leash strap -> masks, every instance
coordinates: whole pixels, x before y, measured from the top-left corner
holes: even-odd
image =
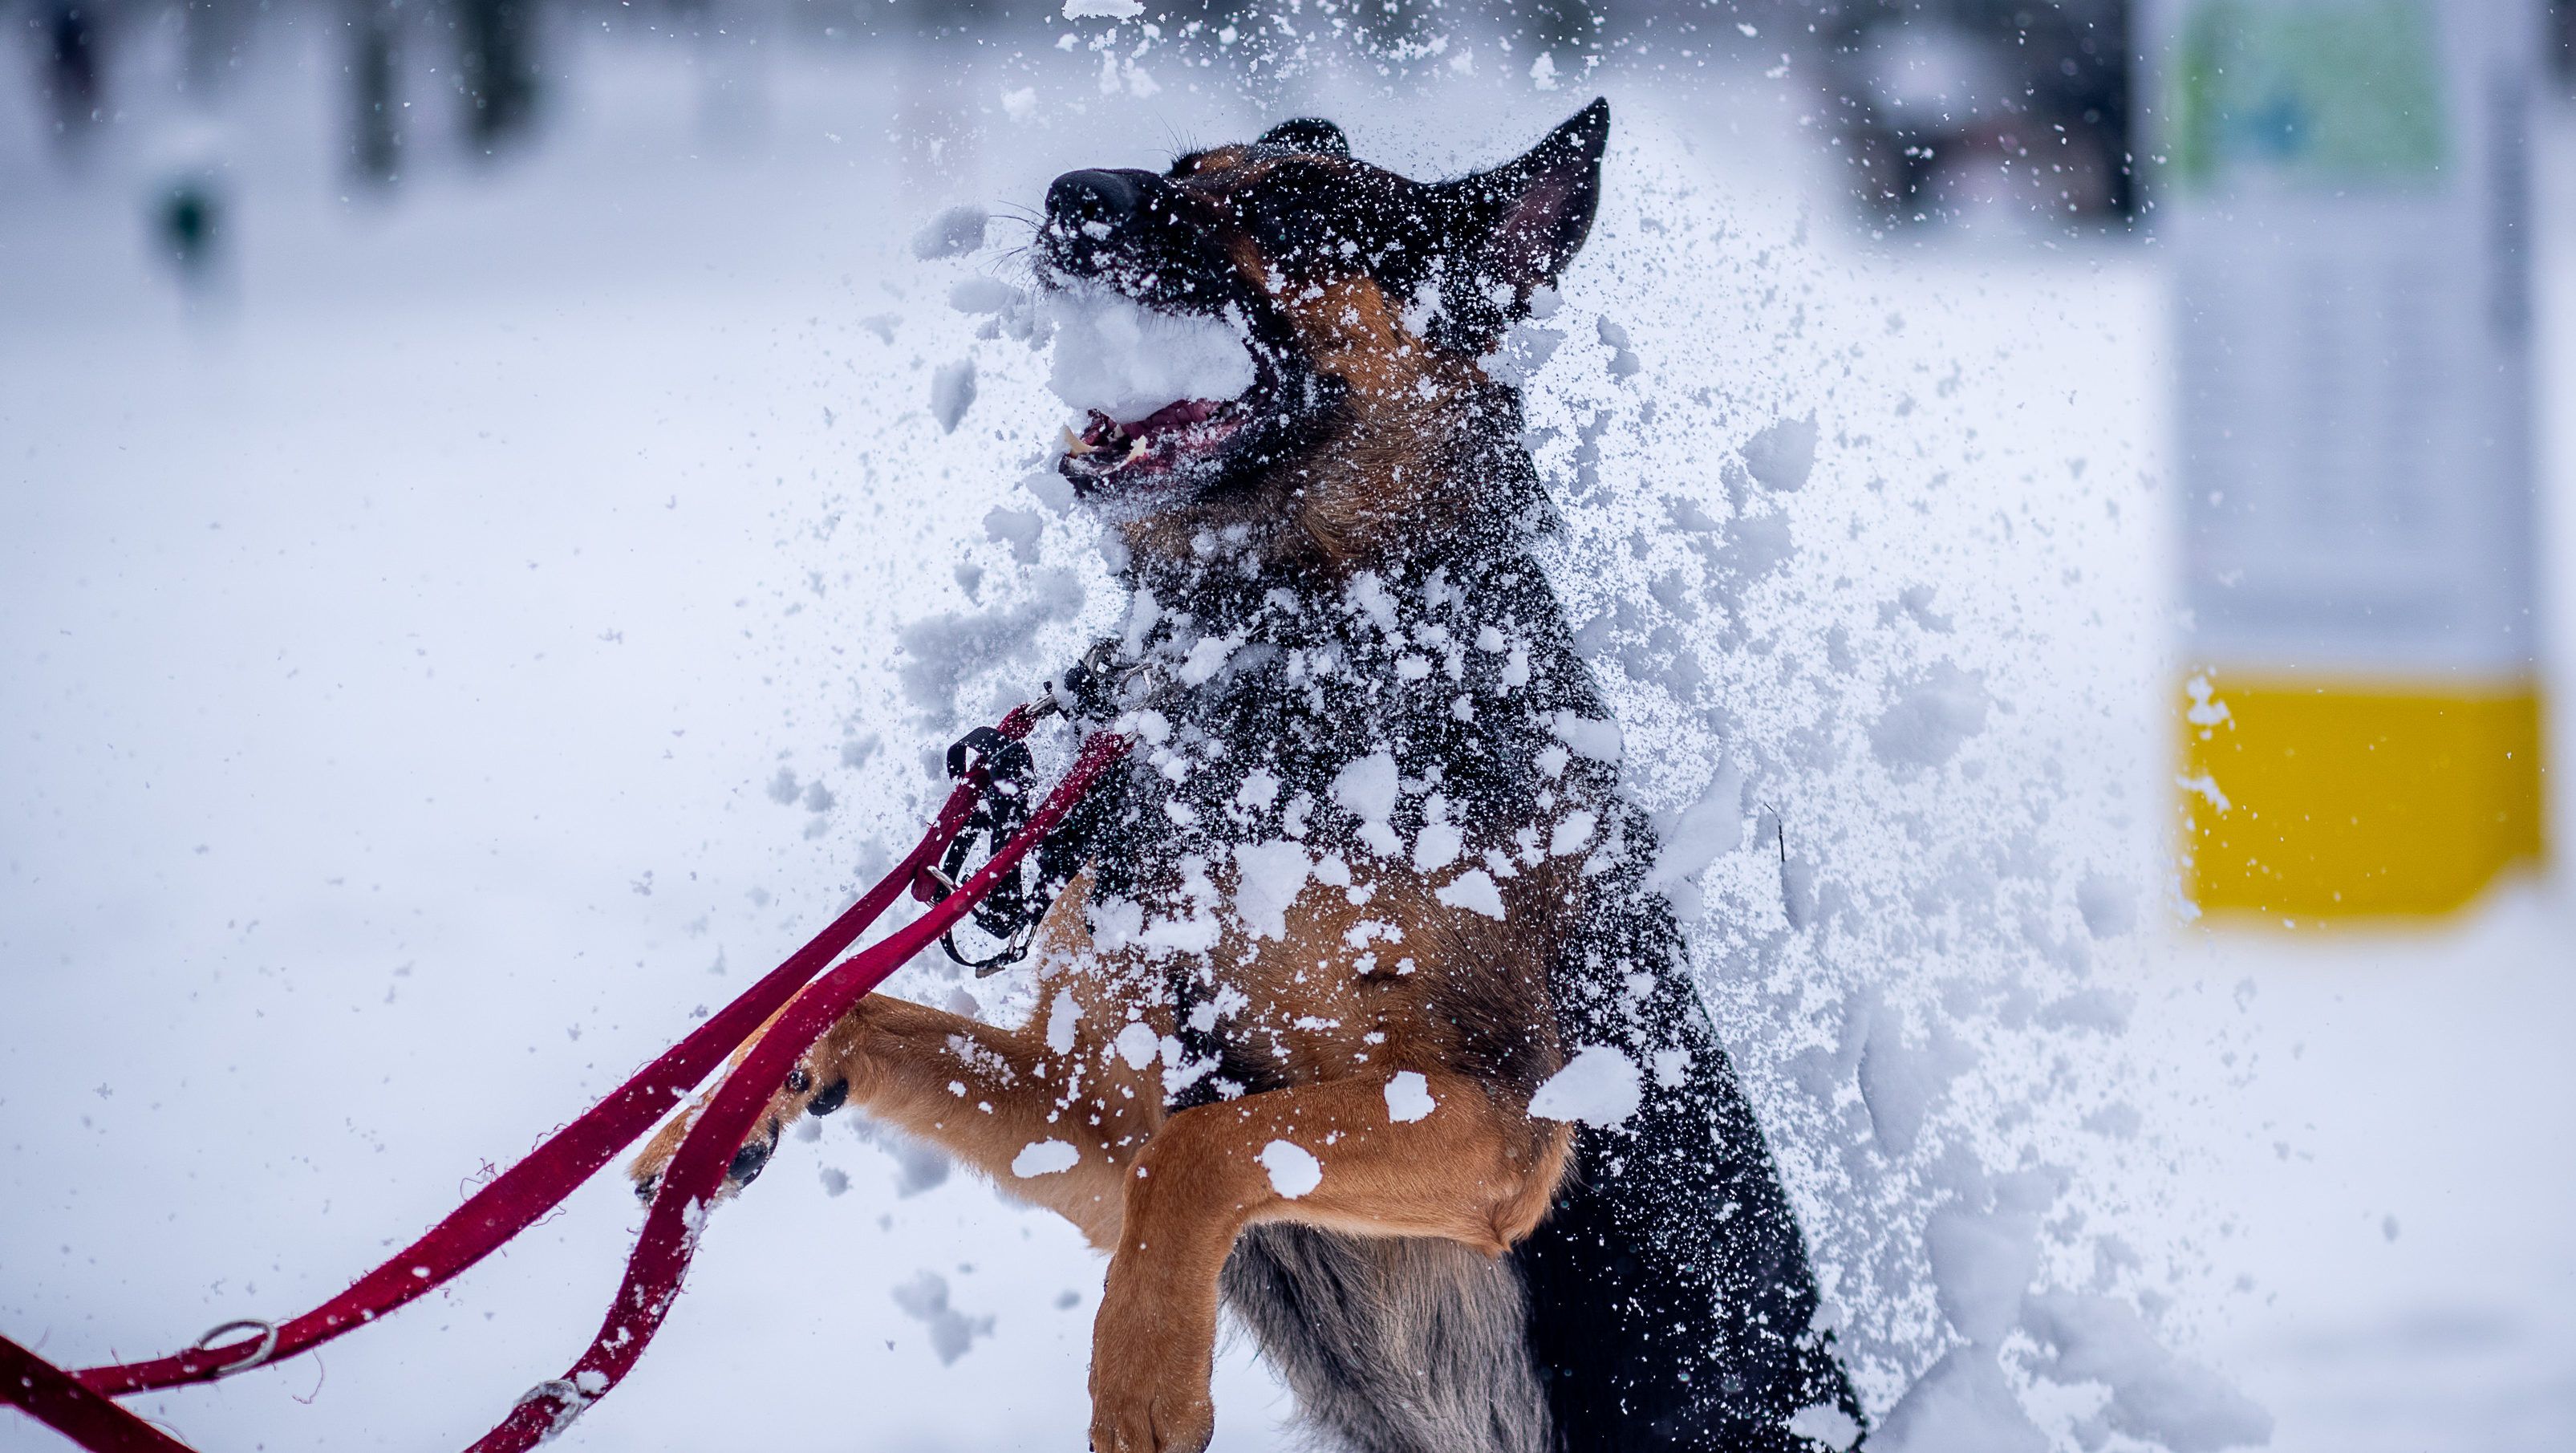
[[[623,1378],[655,1335],[673,1302],[729,1163],[787,1074],[820,1035],[896,969],[946,933],[1065,816],[1099,776],[1127,752],[1132,740],[1106,730],[1089,738],[1075,764],[1020,831],[960,887],[916,920],[835,968],[801,994],[727,1078],[690,1132],[662,1178],[618,1293],[592,1345],[562,1378],[537,1385],[468,1453],[519,1453],[561,1431]]]
[[[18,1407],[94,1453],[193,1453],[184,1445],[80,1382],[77,1378],[6,1338],[0,1336],[0,1401]]]
[[[798,992],[923,876],[964,829],[991,783],[981,761],[966,769],[919,845],[834,922],[715,1015],[485,1187],[409,1246],[321,1305],[282,1324],[230,1323],[189,1350],[161,1358],[67,1372],[0,1338],[0,1403],[18,1407],[97,1453],[186,1448],[107,1400],[112,1396],[209,1381],[311,1349],[376,1319],[456,1277],[548,1212],[661,1118],[671,1106],[792,999],[803,1009]],[[836,1017],[928,941],[918,930],[936,920],[931,939],[974,907],[1130,743],[1102,732],[1088,741],[1073,770],[1025,830],[937,910],[835,971],[825,983],[853,983],[850,970],[865,963],[874,972],[794,1047],[796,1056]],[[575,1379],[537,1389],[480,1447],[527,1447],[526,1443],[493,1443],[545,1394],[565,1422],[597,1396],[577,1367]],[[990,732],[1016,745],[1043,714],[1023,705]],[[693,1229],[672,1267],[652,1323],[657,1326],[695,1241]],[[664,1204],[679,1205],[667,1175],[647,1222],[647,1240]],[[748,1100],[733,1141],[738,1146],[767,1097]],[[715,1184],[712,1180],[690,1197],[696,1222]],[[682,1147],[684,1158],[715,1116],[712,1108]],[[252,1330],[244,1340],[205,1346],[236,1328]],[[627,1279],[632,1287],[646,1248],[640,1244]],[[718,1176],[733,1148],[717,1159]]]

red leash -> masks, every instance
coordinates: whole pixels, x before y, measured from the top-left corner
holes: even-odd
[[[935,866],[991,784],[980,763],[967,773],[913,852],[830,926],[729,1005],[395,1256],[329,1301],[283,1324],[235,1323],[208,1336],[249,1328],[257,1337],[138,1363],[106,1365],[71,1375],[0,1337],[0,1397],[97,1453],[186,1449],[106,1397],[215,1379],[307,1350],[363,1325],[457,1276],[553,1208],[644,1131],[784,1004],[793,1004],[725,1081],[662,1177],[621,1288],[596,1339],[567,1375],[532,1389],[472,1453],[515,1453],[559,1432],[624,1376],[654,1335],[675,1296],[725,1168],[788,1071],[825,1029],[905,962],[973,910],[1132,745],[1124,736],[1102,731],[1088,740],[1072,768],[1020,831],[960,887],[917,920],[805,987],[815,971],[850,946],[899,894]],[[1038,718],[1021,706],[997,728],[1006,739],[1024,739]]]
[[[0,1337],[0,1397],[95,1453],[192,1453],[191,1449],[81,1383],[75,1376],[41,1359],[4,1337]]]

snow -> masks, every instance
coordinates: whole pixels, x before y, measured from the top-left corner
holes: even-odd
[[[1238,876],[1235,909],[1254,938],[1283,938],[1286,932],[1285,913],[1302,891],[1312,871],[1313,861],[1304,847],[1292,841],[1280,840],[1267,843],[1238,845],[1232,850]]]
[[[1048,292],[1040,299],[1040,316],[1052,334],[1052,354],[1047,386],[1058,398],[1078,411],[1098,411],[1123,422],[1140,419],[1168,404],[1185,399],[1226,400],[1244,393],[1254,384],[1254,365],[1240,325],[1230,319],[1150,310],[1117,292],[1080,286]]]
[[[2111,875],[2097,872],[2087,874],[2076,889],[2077,908],[2088,930],[2097,940],[2123,937],[2136,927],[2137,918],[2134,894],[2126,884]]]
[[[1934,767],[1950,761],[1967,741],[1983,732],[1991,701],[1980,677],[1942,660],[1900,687],[1896,696],[1869,731],[1872,749],[1880,761],[1896,768]]]
[[[1457,862],[1463,846],[1463,834],[1457,826],[1445,821],[1429,821],[1417,834],[1412,855],[1412,864],[1417,872],[1429,873]]]
[[[941,211],[915,231],[911,240],[911,252],[916,259],[929,260],[963,256],[984,247],[990,216],[984,206],[969,203],[951,206]]]
[[[1616,720],[1591,720],[1571,711],[1560,710],[1553,714],[1551,732],[1576,753],[1600,761],[1617,763],[1623,754],[1624,733]]]
[[[1413,1123],[1425,1118],[1435,1109],[1436,1101],[1429,1091],[1427,1077],[1416,1071],[1400,1071],[1391,1077],[1383,1091],[1390,1120],[1396,1123]]]
[[[946,740],[1024,696],[1120,611],[1083,513],[1045,468],[1045,362],[948,307],[961,273],[1007,268],[997,254],[915,259],[917,224],[966,196],[1024,207],[1066,166],[1155,163],[1171,135],[1242,137],[1276,113],[1212,89],[1101,95],[1096,61],[873,54],[721,26],[665,45],[622,34],[566,53],[555,135],[519,157],[441,162],[436,124],[398,192],[357,192],[313,123],[344,58],[329,45],[247,52],[226,146],[242,230],[222,286],[183,304],[134,235],[156,101],[138,90],[87,167],[57,163],[17,107],[0,108],[0,317],[0,650],[6,650],[0,1133],[0,1328],[70,1360],[179,1346],[205,1324],[309,1306],[456,1203],[461,1178],[509,1161],[825,921],[919,829]],[[2162,837],[2174,797],[2170,315],[2158,247],[1914,237],[1864,247],[1802,183],[1791,86],[1613,57],[1613,189],[1534,378],[1531,436],[1568,531],[1553,573],[1623,730],[1627,786],[1658,823],[1681,821],[1723,761],[1782,834],[1721,845],[1690,879],[1700,979],[1805,1221],[1873,1417],[1928,1439],[1926,1410],[2001,1388],[1992,1447],[2180,1445],[2254,1427],[2196,1381],[2213,1368],[2271,1415],[2279,1453],[2552,1448],[2576,1410],[2576,1252],[2560,1223],[2576,1178],[2565,877],[2516,883],[2461,918],[2396,934],[2250,933],[2183,922]],[[856,1405],[890,1448],[1031,1447],[1085,1425],[1083,1362],[1100,1265],[1072,1230],[845,1112],[707,1222],[704,1255],[649,1362],[565,1437],[638,1453],[845,1436]],[[474,1433],[595,1329],[636,1212],[606,1173],[506,1256],[315,1359],[133,1403],[205,1447],[358,1448]],[[1510,85],[1442,73],[1399,98],[1353,76],[1298,76],[1299,107],[1339,115],[1369,156],[1454,175],[1569,110],[1461,32]],[[2028,1157],[2068,1169],[2001,1360],[1958,1345],[1926,1230],[1977,1172]],[[2542,138],[2539,325],[2552,350],[2575,332],[2565,136]],[[1218,1360],[1219,1453],[1283,1447],[1278,1384],[1233,1346]],[[1754,478],[1749,440],[1810,415],[1821,423],[1801,489]],[[936,368],[972,358],[978,395],[949,434],[928,408]],[[972,1354],[893,1299],[935,1268]],[[2551,507],[2566,499],[2565,371],[2547,380]],[[1876,736],[1942,661],[1977,684]],[[954,975],[932,955],[893,989],[937,1004]],[[165,33],[138,26],[113,65],[156,64]],[[1603,311],[1652,368],[1619,378]],[[1046,1008],[1001,975],[994,1022]],[[2576,620],[2566,571],[2550,577],[2549,625]],[[57,1446],[0,1420],[0,1449]]]
[[[1742,452],[1746,472],[1766,489],[1785,492],[1803,489],[1814,467],[1818,433],[1815,415],[1811,412],[1796,418],[1782,418],[1764,427],[1745,442]]]
[[[973,1317],[951,1306],[948,1279],[934,1272],[924,1271],[910,1282],[896,1287],[891,1296],[902,1313],[925,1324],[928,1328],[931,1350],[943,1366],[954,1364],[970,1350],[976,1339],[991,1336],[996,1322],[992,1315]]]
[[[1655,1050],[1650,1057],[1651,1067],[1656,1083],[1663,1088],[1676,1089],[1686,1084],[1692,1057],[1688,1050],[1674,1047]]]
[[[1027,1144],[1015,1155],[1011,1164],[1012,1175],[1024,1179],[1071,1170],[1080,1160],[1079,1149],[1067,1141],[1048,1139]]]
[[[1152,1063],[1161,1051],[1161,1040],[1151,1027],[1141,1022],[1131,1022],[1123,1027],[1113,1042],[1113,1050],[1131,1069],[1142,1070]],[[1148,942],[1155,941],[1149,932]],[[1173,946],[1188,946],[1176,942]],[[1207,943],[1198,947],[1213,946]]]
[[[1283,1139],[1269,1141],[1255,1157],[1267,1172],[1272,1188],[1282,1196],[1292,1200],[1304,1197],[1319,1187],[1323,1177],[1322,1165],[1313,1154],[1292,1142]]]
[[[2050,1453],[2051,1439],[2031,1421],[1992,1350],[1963,1345],[1948,1352],[1917,1378],[1885,1416],[1866,1446],[1887,1453]]]
[[[1721,855],[1732,851],[1742,842],[1742,775],[1729,766],[1721,765],[1695,800],[1659,836],[1658,854],[1649,875],[1649,883],[1661,887],[1682,883],[1696,877]]]
[[[1078,612],[1088,601],[1088,588],[1076,574],[1063,570],[1041,570],[1026,574],[1020,600],[983,610],[945,612],[917,617],[896,631],[895,640],[903,659],[897,673],[910,703],[925,714],[944,720],[956,710],[957,693],[973,677],[999,663],[1032,660],[1040,632]]]
[[[1044,1041],[1050,1053],[1059,1056],[1071,1053],[1076,1046],[1081,1012],[1069,988],[1058,990],[1049,1006],[1044,1031]]]
[[[1954,1331],[1973,1345],[1996,1347],[2018,1323],[2023,1298],[2038,1273],[2037,1226],[2028,1215],[1981,1213],[1955,1203],[1933,1213],[1926,1226],[1926,1248],[1940,1310]]]
[[[2160,1342],[2133,1307],[2103,1296],[2055,1290],[2030,1298],[2026,1322],[2035,1339],[2055,1355],[2039,1365],[2041,1374],[2059,1382],[2102,1383],[2110,1393],[2100,1417],[2109,1430],[2181,1453],[2207,1453],[2270,1442],[2275,1427],[2273,1416],[2212,1370],[2180,1360]]]
[[[1499,921],[1506,916],[1498,885],[1485,869],[1472,869],[1436,889],[1433,895],[1443,905],[1471,911]]]
[[[1892,1156],[1904,1156],[1913,1149],[1931,1112],[1953,1078],[1954,1059],[1939,1046],[1914,1043],[1899,1014],[1882,1006],[1876,1013],[1858,1062],[1857,1083],[1874,1137]]]
[[[1399,773],[1393,754],[1381,750],[1353,760],[1340,769],[1329,788],[1333,800],[1360,819],[1359,838],[1370,849],[1381,854],[1393,854],[1400,845],[1388,820],[1395,807],[1399,785]]]
[[[945,364],[934,373],[930,387],[930,410],[943,432],[954,432],[976,395],[976,371],[971,359]]]
[[[1636,1064],[1613,1047],[1583,1046],[1562,1068],[1540,1085],[1530,1101],[1529,1113],[1536,1118],[1581,1122],[1603,1128],[1618,1126],[1635,1112],[1642,1100],[1641,1078]]]
[[[1825,1404],[1817,1404],[1798,1410],[1785,1424],[1788,1431],[1797,1436],[1823,1445],[1835,1453],[1845,1453],[1857,1442],[1862,1431],[1861,1426],[1841,1409]]]

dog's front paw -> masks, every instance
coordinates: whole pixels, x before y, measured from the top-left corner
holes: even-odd
[[[784,1126],[801,1114],[828,1115],[845,1105],[849,1094],[848,1079],[836,1076],[818,1089],[814,1072],[802,1065],[791,1071],[728,1164],[723,1193],[728,1194],[756,1180],[774,1152]],[[712,1098],[712,1092],[683,1114],[662,1126],[630,1165],[629,1173],[639,1200],[651,1203],[665,1171]]]
[[[1090,1446],[1094,1453],[1202,1453],[1212,1439],[1214,1419],[1207,1367],[1177,1368],[1139,1348],[1114,1359],[1104,1359],[1096,1347],[1092,1380],[1093,1412]]]
[[[1159,1395],[1095,1397],[1090,1445],[1094,1453],[1202,1453],[1213,1437],[1213,1402],[1203,1388],[1193,1393],[1169,1392]]]

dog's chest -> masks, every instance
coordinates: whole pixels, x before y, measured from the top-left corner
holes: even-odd
[[[1085,894],[1082,950],[1102,981],[1123,984],[1128,1015],[1150,1014],[1166,1044],[1164,1080],[1176,1099],[1245,1092],[1381,1069],[1471,1064],[1509,1080],[1545,1072],[1556,1050],[1547,992],[1597,818],[1548,729],[1563,689],[1528,664],[1551,655],[1527,624],[1496,612],[1480,621],[1453,592],[1450,611],[1328,613],[1319,630],[1279,630],[1208,648],[1206,634],[1172,652],[1201,664],[1201,680],[1157,699],[1111,827],[1103,833]]]

